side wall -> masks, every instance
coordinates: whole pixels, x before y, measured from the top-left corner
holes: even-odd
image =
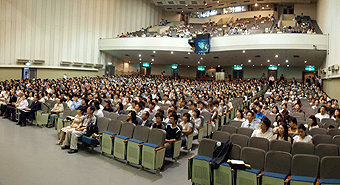
[[[317,17],[316,12],[316,3],[314,4],[294,4],[294,13],[297,17],[297,15],[301,15],[302,12],[304,16],[311,16],[309,17],[313,20],[316,20]]]

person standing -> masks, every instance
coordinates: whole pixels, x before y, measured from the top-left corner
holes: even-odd
[[[271,74],[269,78],[269,86],[272,86],[274,83],[275,79],[273,75]]]
[[[66,81],[67,77],[67,73],[66,72],[63,76],[63,77]]]

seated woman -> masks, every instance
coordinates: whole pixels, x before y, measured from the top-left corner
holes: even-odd
[[[308,126],[305,125],[305,127],[308,127],[310,131],[312,128],[319,128],[318,124],[317,123],[316,117],[313,115],[312,115],[308,118],[312,120],[311,124],[306,125]]]
[[[155,118],[156,122],[151,126],[151,129],[155,128],[164,130],[165,128],[165,123],[163,121],[163,114],[159,113],[158,112],[155,116]]]
[[[103,111],[104,109],[104,111],[113,112],[113,108],[111,106],[111,101],[110,100],[106,100],[105,103]]]
[[[288,122],[290,127],[289,130],[289,134],[294,135],[294,134],[298,134],[298,130],[297,119],[294,117],[289,117]]]
[[[189,113],[185,113],[183,116],[183,120],[180,124],[182,127],[182,133],[181,137],[182,141],[181,147],[186,146],[186,136],[191,133],[192,133],[193,129],[193,125],[190,121],[190,115]]]
[[[130,111],[128,115],[128,119],[123,122],[127,122],[132,123],[136,125],[138,124],[138,123],[136,115],[136,112],[134,111]]]
[[[56,103],[51,111],[51,113],[49,123],[47,127],[48,128],[52,128],[54,126],[55,122],[55,118],[59,116],[58,115],[59,113],[64,111],[63,100],[64,99],[57,99],[57,103]]]
[[[275,106],[272,108],[272,112],[270,112],[270,115],[276,115],[280,114],[277,106]]]
[[[100,105],[99,101],[95,100],[94,102],[93,100],[92,106],[96,107],[95,108],[95,112],[93,114],[96,116],[100,117],[104,117],[104,115],[101,109],[100,110]]]
[[[245,120],[243,113],[244,112],[240,109],[238,109],[236,113],[236,118],[235,116],[234,120],[239,121],[240,121],[244,122]]]
[[[116,104],[116,109],[113,111],[114,113],[123,114],[125,113],[123,109],[123,104],[120,102]]]
[[[194,133],[195,137],[197,137],[198,131],[197,129],[201,127],[202,125],[203,127],[202,122],[202,121],[200,117],[199,118],[200,114],[200,111],[197,109],[196,108],[193,112],[192,121],[194,122],[195,126],[194,126],[195,128]]]
[[[64,139],[65,134],[67,131],[71,131],[78,127],[84,117],[84,115],[83,115],[85,111],[84,107],[80,106],[81,107],[78,107],[77,111],[77,115],[75,116],[73,121],[71,125],[66,127],[62,128],[60,134],[60,138],[57,144],[58,145],[60,145]]]
[[[298,133],[299,135],[294,136],[293,139],[293,143],[298,142],[314,143],[312,141],[312,136],[308,135],[306,135],[306,127],[302,124],[300,125],[299,125],[298,129]]]
[[[265,117],[261,119],[260,128],[255,130],[252,134],[251,137],[260,137],[265,138],[269,140],[271,140],[273,137],[273,131],[271,127],[270,129],[271,124],[270,120],[267,118]]]
[[[284,140],[289,142],[292,143],[292,140],[288,133],[288,128],[287,124],[281,124],[278,129],[278,130],[279,131],[274,134],[272,139],[277,140]]]

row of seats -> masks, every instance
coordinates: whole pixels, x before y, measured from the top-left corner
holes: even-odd
[[[189,158],[188,169],[188,176],[194,184],[213,184],[217,185],[228,184],[235,184],[239,185],[248,184],[261,184],[265,185],[270,184],[281,184],[283,185],[288,183],[293,184],[315,184],[317,181],[321,184],[340,184],[340,174],[337,169],[340,165],[340,156],[327,156],[320,159],[320,157],[316,155],[301,154],[291,155],[290,153],[279,151],[269,151],[267,152],[261,149],[250,147],[246,147],[242,148],[236,144],[233,145],[230,151],[229,159],[240,160],[251,166],[243,170],[227,162],[221,163],[218,169],[211,169],[211,163],[216,143],[216,140],[208,139],[203,139],[199,145],[198,154]],[[317,179],[319,177],[322,179]]]

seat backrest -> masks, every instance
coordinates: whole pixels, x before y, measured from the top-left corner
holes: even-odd
[[[334,144],[336,144],[340,149],[340,135],[337,135],[333,137],[332,142]]]
[[[287,141],[283,140],[276,140],[274,139],[269,142],[269,150],[272,151],[280,151],[290,153],[291,151],[291,143]]]
[[[223,125],[221,129],[223,132],[228,132],[229,134],[233,134],[237,132],[237,127],[236,126],[228,125]]]
[[[206,121],[210,122],[211,121],[212,113],[205,111],[204,111],[200,114],[204,117],[204,121]]]
[[[63,116],[65,119],[66,117],[71,115],[71,109],[66,108],[68,109],[64,109]]]
[[[327,134],[327,130],[324,128],[313,128],[310,130],[310,134],[313,136],[317,134],[322,134],[326,135]]]
[[[269,140],[265,138],[257,137],[250,137],[248,144],[249,147],[252,147],[262,149],[267,152],[269,148]]]
[[[111,113],[108,111],[107,111],[103,110],[104,117],[109,117],[107,116]]]
[[[236,144],[233,144],[233,146],[230,152],[229,157],[230,159],[239,160],[240,158],[241,148],[242,147]]]
[[[327,132],[327,134],[333,137],[336,135],[340,135],[340,129],[336,128],[331,128],[333,129],[329,129]]]
[[[241,146],[241,148],[249,146],[248,145],[248,143],[249,137],[248,137],[244,135],[236,134],[232,134],[230,138],[232,140],[233,144],[239,144],[237,145]]]
[[[340,165],[340,156],[326,156],[321,159],[320,170],[320,178],[323,179],[340,179],[339,167]]]
[[[334,122],[336,121],[331,120],[330,121],[323,123],[323,128],[327,129],[328,127],[332,125],[334,128],[338,128],[338,126],[339,128],[338,123]]]
[[[300,113],[299,111],[299,113],[297,112],[295,113],[293,113],[292,116],[295,117],[300,117],[304,118],[304,113]]]
[[[305,154],[314,155],[315,153],[315,146],[313,144],[309,143],[300,142],[296,142],[292,145],[292,149],[291,153],[293,156],[297,154]]]
[[[74,117],[77,115],[77,110],[71,110],[71,116]]]
[[[155,144],[159,146],[164,146],[165,142],[166,134],[165,130],[157,129],[156,128],[152,129],[149,133],[149,134],[147,142],[153,144]]]
[[[107,117],[111,119],[112,120],[116,120],[118,118],[119,114],[111,112],[110,112]]]
[[[291,166],[292,155],[290,153],[279,151],[270,151],[266,153],[264,169],[265,172],[271,172],[275,173],[286,174],[286,175],[290,174]]]
[[[49,109],[48,106],[43,103],[41,105],[41,111],[48,112]]]
[[[313,136],[312,141],[313,139],[313,143],[316,147],[318,144],[324,143],[325,144],[331,144],[332,142],[332,136],[328,135],[323,135],[317,134]]]
[[[329,118],[323,118],[321,121],[321,123],[325,123],[330,121],[334,121]]]
[[[315,155],[319,156],[320,160],[321,159],[325,156],[339,156],[339,149],[337,145],[333,144],[318,144],[315,148]]]
[[[117,120],[110,120],[109,124],[108,129],[107,131],[117,134],[119,134],[121,129],[122,123],[121,121]]]
[[[231,120],[229,124],[233,126],[237,126],[235,127],[240,128],[242,124],[242,121]]]
[[[116,118],[121,121],[124,121],[128,119],[128,115],[120,114],[122,115],[120,115]]]
[[[97,120],[98,131],[100,132],[107,131],[110,119],[108,118],[103,117],[99,117]]]
[[[136,139],[144,142],[148,142],[147,141],[149,135],[150,129],[150,127],[143,126],[139,125],[137,125],[134,130],[133,139]]]
[[[249,137],[251,137],[252,134],[254,130],[250,128],[245,128],[241,127],[237,129],[237,134],[240,134],[245,135]]]
[[[292,157],[291,171],[291,175],[294,176],[301,176],[312,177],[317,178],[318,174],[319,165],[319,161],[320,161],[318,156],[314,155],[301,154],[297,154]]]
[[[198,151],[198,155],[200,156],[204,156],[212,158],[213,157],[213,153],[215,146],[216,141],[211,139],[207,139],[206,138],[202,139],[199,145]]]
[[[244,147],[243,149],[242,147],[240,159],[243,160],[246,164],[250,164],[252,168],[263,171],[265,159],[265,151],[261,149],[249,147]]]
[[[125,136],[129,138],[131,138],[133,134],[135,126],[135,124],[127,122],[125,123],[123,123],[121,127],[121,130],[119,135]]]
[[[230,139],[230,134],[228,132],[216,131],[213,133],[212,139],[218,141],[226,141]]]

